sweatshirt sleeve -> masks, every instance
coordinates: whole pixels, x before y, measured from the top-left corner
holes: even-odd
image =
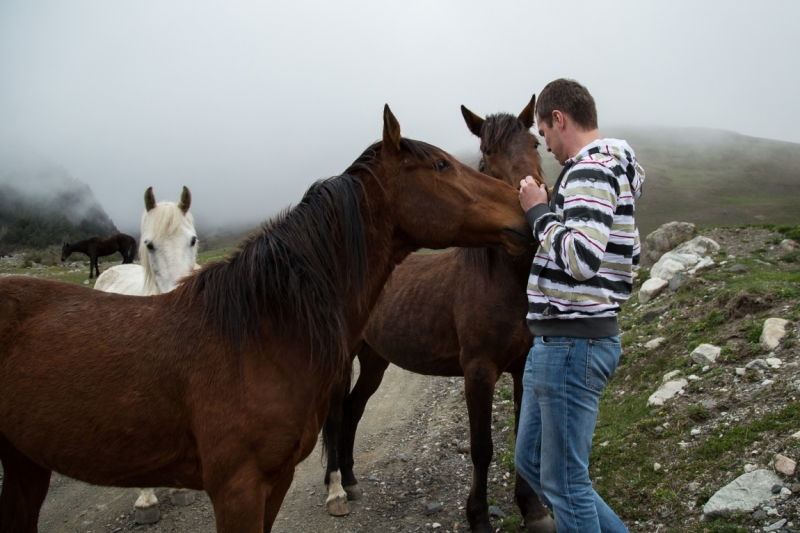
[[[579,281],[583,281],[594,277],[599,271],[609,238],[617,203],[616,179],[603,169],[580,163],[570,170],[560,191],[553,192],[563,196],[563,220],[547,208],[530,213],[542,205],[535,206],[525,214],[529,221],[534,215],[538,215],[531,224],[535,235],[541,246],[540,252],[546,253],[553,262],[569,276]]]

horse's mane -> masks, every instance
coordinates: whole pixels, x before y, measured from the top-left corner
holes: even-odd
[[[142,236],[146,234],[151,235],[155,241],[177,232],[181,225],[190,224],[194,228],[193,215],[189,212],[184,213],[182,209],[174,202],[159,202],[156,206],[143,214],[141,226]],[[140,263],[144,271],[144,294],[159,294],[160,290],[155,282],[149,258],[149,251],[143,238],[139,246],[139,253]]]
[[[481,128],[481,139],[482,149],[495,149],[500,146],[503,146],[510,142],[511,138],[523,131],[527,131],[523,123],[515,115],[507,113],[499,113],[487,116]]]
[[[204,265],[201,270],[176,289],[203,298],[206,317],[217,323],[236,353],[241,353],[242,346],[251,342],[259,345],[258,328],[262,319],[269,317],[278,330],[309,336],[312,351],[318,354],[320,364],[326,368],[336,368],[341,357],[346,357],[347,328],[343,295],[348,292],[361,295],[367,268],[364,224],[362,219],[358,190],[362,185],[361,180],[349,173],[336,177],[319,181],[312,185],[298,205],[262,225],[261,230],[247,239],[233,255],[226,260]],[[343,269],[339,268],[335,242],[343,242],[347,266]]]

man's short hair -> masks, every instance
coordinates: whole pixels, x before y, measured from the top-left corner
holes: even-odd
[[[561,78],[548,83],[540,93],[535,103],[535,112],[537,119],[541,118],[547,123],[548,127],[552,127],[552,112],[558,110],[570,116],[579,127],[586,131],[597,129],[597,113],[594,99],[585,87],[573,80]]]

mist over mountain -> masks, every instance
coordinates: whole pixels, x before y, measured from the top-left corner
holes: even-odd
[[[0,160],[0,253],[10,253],[21,248],[43,248],[50,245],[59,245],[64,237],[73,242],[93,236],[107,236],[119,233],[116,227],[97,200],[89,186],[72,176],[64,169],[33,156],[11,155],[5,154]]]

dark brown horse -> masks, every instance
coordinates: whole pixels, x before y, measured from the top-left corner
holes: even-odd
[[[382,141],[373,145],[340,176],[313,184],[297,207],[266,224],[227,260],[205,265],[170,293],[144,297],[108,293],[61,282],[23,277],[0,278],[0,454],[5,474],[0,502],[0,531],[34,533],[52,469],[88,483],[129,487],[160,486],[206,490],[212,502],[218,531],[228,533],[268,533],[292,480],[296,465],[312,451],[328,408],[331,384],[349,373],[350,354],[394,266],[419,247],[505,246],[514,254],[530,247],[530,233],[513,187],[471,169],[434,146],[402,138],[398,122],[386,106]]]
[[[106,238],[94,237],[74,243],[64,242],[62,245],[62,255],[61,259],[63,263],[73,252],[79,252],[87,255],[90,259],[90,268],[89,279],[93,279],[93,272],[99,276],[98,257],[107,256],[119,252],[122,256],[123,260],[123,264],[128,264],[133,262],[136,252],[136,240],[132,237],[128,235],[120,233]]]
[[[353,471],[353,451],[356,429],[369,398],[377,389],[389,364],[393,363],[411,372],[439,376],[464,376],[469,419],[473,479],[466,507],[468,520],[473,531],[491,532],[486,492],[488,471],[493,453],[491,432],[492,404],[495,383],[504,371],[513,375],[515,411],[519,415],[525,357],[532,344],[532,336],[525,322],[527,310],[526,284],[536,247],[532,245],[523,255],[515,257],[500,248],[460,249],[436,255],[413,255],[396,268],[363,333],[363,342],[353,355],[360,359],[360,375],[350,394],[345,396],[346,387],[334,387],[330,410],[323,437],[328,457],[325,481],[329,488],[328,509],[333,516],[350,513],[346,498],[357,499],[360,493]],[[511,185],[517,185],[522,178],[529,174],[541,181],[541,161],[537,150],[538,140],[529,130],[533,123],[534,98],[519,116],[499,114],[482,119],[462,106],[462,112],[470,130],[480,138],[485,172]],[[555,532],[555,524],[531,488],[518,474],[514,493],[529,532]]]

